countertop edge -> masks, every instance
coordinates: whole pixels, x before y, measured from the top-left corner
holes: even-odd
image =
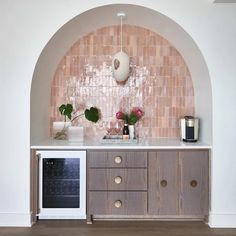
[[[184,147],[175,147],[177,146],[171,147],[172,146],[164,147],[159,146],[149,147],[122,147],[118,146],[114,147],[96,147],[98,146],[90,147],[62,147],[54,146],[56,147],[40,146],[32,146],[31,149],[34,150],[79,150],[105,150],[103,149],[112,150],[118,150],[116,149],[123,150],[162,150],[167,149],[165,150],[171,149],[175,150],[178,149],[182,150],[195,149],[211,149],[212,147],[208,146],[202,147],[203,146],[198,146],[192,147],[194,146]]]
[[[100,150],[104,149],[111,150],[119,149],[142,150],[169,149],[212,149],[212,146],[203,142],[199,141],[195,143],[189,143],[183,142],[177,139],[150,139],[134,144],[103,144],[96,140],[88,140],[85,142],[78,143],[76,142],[69,142],[65,140],[59,140],[48,139],[30,146],[31,149],[44,150],[42,149],[53,150],[78,150],[76,149],[85,150]]]
[[[76,149],[85,150],[100,150],[105,149],[112,150],[123,149],[138,150],[142,150],[147,149],[145,150],[162,149],[212,149],[212,146],[208,145],[182,146],[139,146],[128,146],[123,145],[123,146],[118,145],[114,146],[104,146],[106,145],[100,146],[57,146],[39,145],[33,145],[32,144],[31,149],[44,150],[42,149],[53,150],[78,150]]]

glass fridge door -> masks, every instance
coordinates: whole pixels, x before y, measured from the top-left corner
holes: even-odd
[[[80,206],[80,158],[43,158],[43,191],[42,208],[79,208]]]

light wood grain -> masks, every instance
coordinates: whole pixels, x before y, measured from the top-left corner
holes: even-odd
[[[111,167],[118,168],[130,168],[147,167],[147,152],[137,151],[108,151],[103,151],[97,150],[99,151],[90,151],[88,154],[89,159],[88,163],[88,167],[91,168],[113,168]],[[122,158],[120,163],[116,163],[114,159],[118,156]]]
[[[92,225],[86,225],[84,221],[76,220],[40,220],[32,228],[26,227],[0,228],[0,235],[7,236],[61,236],[65,235],[74,236],[139,236],[231,236],[236,235],[236,229],[212,229],[206,224],[202,222],[162,222],[135,222],[129,221],[123,222],[112,221],[96,222]]]
[[[31,182],[30,189],[31,187],[30,194],[30,199],[31,197],[30,206],[31,212],[32,214],[31,219],[34,224],[37,220],[38,208],[38,180],[39,182],[38,175],[38,161],[39,161],[37,156],[35,150],[31,150]]]
[[[148,192],[149,200],[148,209],[148,213],[152,215],[179,215],[178,192],[178,152],[174,151],[159,151],[157,152],[149,152],[149,181]]]
[[[108,192],[90,191],[89,195],[90,213],[91,214],[98,214],[105,215],[103,214],[114,215],[142,215],[147,213],[147,193],[145,192],[126,192],[128,191],[123,192],[119,191],[120,192],[114,192],[112,191]],[[122,204],[120,208],[115,207],[115,202],[120,200]]]
[[[91,190],[117,190],[122,191],[147,190],[147,170],[145,169],[89,169],[89,178],[88,189]],[[121,181],[118,185],[115,181],[116,176],[121,178]]]
[[[181,151],[180,154],[180,171],[181,177],[180,175],[181,180],[180,193],[180,215],[186,215],[190,214],[195,215],[204,215],[208,214],[209,208],[209,189],[208,184],[209,180],[208,176],[209,172],[208,173],[209,166],[208,151]],[[196,181],[197,185],[195,186],[191,186],[191,181]]]
[[[107,152],[105,151],[89,151],[87,156],[88,158],[87,163],[89,168],[94,167],[99,167],[97,168],[102,167],[107,167]]]

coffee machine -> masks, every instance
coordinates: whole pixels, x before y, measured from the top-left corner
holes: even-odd
[[[181,140],[185,142],[196,142],[198,141],[199,133],[199,119],[192,116],[186,116],[180,119],[180,121],[181,133]]]

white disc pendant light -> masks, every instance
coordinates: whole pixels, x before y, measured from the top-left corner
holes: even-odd
[[[117,53],[113,56],[112,65],[113,76],[119,84],[119,82],[124,82],[128,78],[130,70],[130,61],[129,57],[126,53],[122,51],[122,46],[123,41],[122,36],[122,18],[125,17],[125,13],[121,12],[117,14],[118,18],[119,16],[121,20],[120,28],[121,34],[121,48],[120,52]]]

